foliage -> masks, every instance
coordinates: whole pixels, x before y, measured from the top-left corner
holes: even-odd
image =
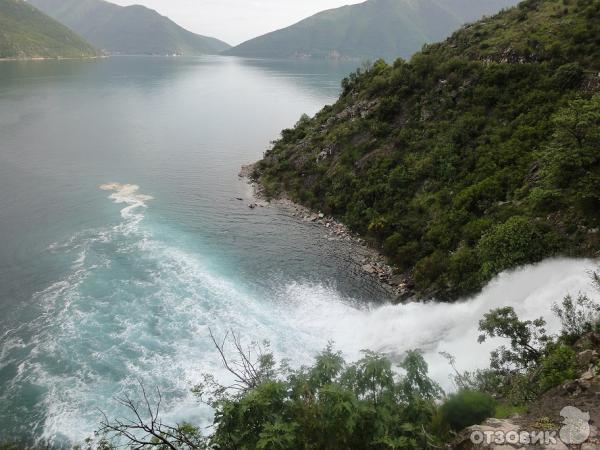
[[[454,394],[451,394],[441,407],[442,415],[452,430],[459,431],[469,426],[481,423],[486,419],[493,416],[496,402],[490,395],[476,391],[464,390]]]
[[[573,341],[579,337],[587,333],[600,331],[600,304],[594,301],[584,294],[579,294],[575,299],[570,295],[564,298],[561,305],[554,304],[552,309],[561,321],[563,337],[568,341]]]
[[[134,420],[120,419],[102,422],[101,436],[115,437],[136,448],[179,449],[278,449],[285,450],[297,448],[329,449],[426,449],[439,442],[427,430],[431,425],[442,390],[429,378],[427,364],[418,352],[408,352],[397,371],[385,356],[365,351],[363,358],[354,363],[348,363],[330,346],[315,358],[313,365],[292,370],[284,364],[275,368],[273,357],[267,353],[254,354],[240,347],[237,336],[233,335],[235,359],[230,360],[225,351],[226,339],[219,343],[213,338],[225,366],[237,381],[232,385],[224,386],[204,384],[193,390],[199,397],[212,399],[210,404],[215,410],[213,433],[209,438],[203,437],[199,429],[188,424],[169,426],[162,423],[159,416],[160,391],[156,407],[152,406],[142,385],[142,402],[135,402],[127,396],[120,400],[132,413]],[[268,361],[266,370],[260,372],[261,361]]]
[[[580,369],[577,364],[576,351],[572,348],[575,343],[581,348],[581,342],[589,338],[593,349],[600,318],[600,303],[585,294],[580,294],[575,301],[571,296],[565,297],[560,305],[556,304],[551,309],[563,324],[560,336],[547,335],[544,319],[530,320],[520,320],[513,308],[507,307],[495,309],[484,315],[479,325],[481,335],[478,341],[482,342],[490,338],[508,339],[510,346],[500,346],[491,353],[490,367],[472,372],[461,372],[456,368],[455,359],[451,354],[441,353],[449,362],[454,371],[453,379],[459,390],[478,391],[502,400],[502,410],[506,412],[513,407],[520,408],[550,389],[578,376]],[[595,272],[591,277],[598,288],[598,277]]]
[[[522,369],[528,367],[542,356],[545,347],[551,339],[546,333],[546,322],[541,318],[531,321],[521,321],[511,306],[493,310],[485,314],[483,319],[479,323],[480,336],[479,340],[480,344],[487,339],[497,337],[510,339],[510,348],[502,346],[492,353],[491,364],[492,369],[509,372],[515,369]]]
[[[391,66],[381,60],[350,75],[342,84],[343,92],[337,102],[283,133],[259,163],[254,174],[269,198],[286,193],[291,199],[334,216],[379,247],[399,269],[412,277],[418,296],[448,300],[475,293],[498,272],[557,254],[592,256],[600,243],[600,154],[600,101],[598,73],[600,69],[600,3],[589,0],[572,0],[567,7],[562,0],[531,2],[462,28],[444,43],[427,46],[408,61],[398,60]]]
[[[505,419],[515,415],[521,415],[526,412],[527,408],[523,405],[516,406],[508,402],[502,402],[497,404],[494,414],[494,417],[498,419]]]
[[[539,388],[542,393],[551,388],[559,385],[565,381],[576,378],[577,372],[576,355],[573,349],[564,345],[558,345],[543,358],[540,363]]]
[[[505,223],[498,225],[482,236],[478,244],[477,249],[480,254],[481,260],[484,261],[482,270],[485,274],[494,275],[506,269],[539,260],[549,253],[548,242],[549,240],[539,228],[525,217],[513,216]]]
[[[210,441],[222,448],[258,448],[262,449],[317,448],[338,449],[357,448],[429,448],[428,439],[422,428],[428,426],[435,410],[434,400],[440,395],[439,387],[427,377],[427,366],[420,354],[410,351],[401,366],[405,374],[398,377],[387,358],[369,351],[357,363],[347,364],[338,353],[328,348],[316,358],[314,365],[296,370],[277,371],[272,378],[253,388],[223,400],[220,404],[215,420],[215,433]]]

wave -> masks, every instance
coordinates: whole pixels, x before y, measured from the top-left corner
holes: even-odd
[[[525,317],[536,317],[564,295],[586,290],[590,286],[586,271],[594,267],[594,261],[557,259],[500,275],[477,297],[453,304],[364,305],[321,283],[277,283],[257,294],[211,266],[210,257],[186,249],[176,238],[144,221],[147,204],[153,197],[139,193],[137,185],[112,183],[101,186],[115,203],[127,205],[121,211],[122,221],[115,226],[84,230],[63,243],[53,245],[51,251],[73,256],[72,271],[33,298],[41,311],[37,318],[1,338],[0,367],[14,367],[15,375],[0,397],[0,415],[22,404],[22,397],[35,397],[35,402],[25,408],[24,417],[33,417],[26,426],[50,441],[81,441],[96,429],[101,410],[114,417],[124,413],[112,398],[135,388],[139,378],[148,386],[159,386],[165,399],[164,410],[166,421],[189,420],[210,423],[211,411],[200,406],[189,391],[205,371],[223,379],[227,377],[209,337],[209,329],[219,336],[233,329],[246,343],[269,340],[275,356],[305,365],[331,341],[350,359],[359,358],[363,349],[379,351],[399,360],[407,349],[421,349],[430,363],[432,376],[449,388],[449,368],[437,352],[447,351],[456,355],[458,365],[465,370],[486,366],[493,342],[477,345],[477,320],[492,307],[512,305]],[[550,329],[557,330],[558,323],[548,316]]]

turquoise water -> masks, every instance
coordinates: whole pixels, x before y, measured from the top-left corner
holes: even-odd
[[[219,369],[207,336],[209,327],[218,334],[232,328],[247,340],[269,338],[283,354],[301,338],[286,314],[294,289],[331,289],[354,301],[383,298],[376,285],[357,276],[357,268],[314,227],[298,223],[274,208],[248,209],[248,186],[236,177],[241,165],[257,160],[282,128],[293,125],[303,112],[312,114],[337,97],[341,78],[353,69],[346,64],[245,61],[231,58],[114,58],[97,61],[22,62],[0,63],[0,238],[0,288],[2,352],[0,356],[0,438],[30,434],[52,438],[81,438],[97,425],[97,408],[113,412],[112,397],[142,379],[163,389],[169,410],[188,396],[189,387],[203,370]],[[315,345],[299,346],[299,359],[308,357]],[[100,186],[113,182],[122,184],[106,191]],[[316,344],[326,337],[306,336]]]
[[[135,391],[138,381],[161,388],[165,420],[210,422],[211,414],[189,392],[204,371],[226,377],[209,337],[209,328],[219,337],[232,329],[246,342],[269,340],[276,355],[304,364],[331,339],[351,358],[367,347],[396,357],[411,347],[425,350],[434,376],[443,383],[449,371],[436,354],[442,349],[457,354],[464,369],[483,365],[488,360],[486,350],[475,343],[477,319],[493,305],[514,304],[525,315],[534,316],[564,293],[587,288],[586,272],[593,262],[557,260],[500,277],[476,299],[456,305],[388,305],[386,294],[351,261],[348,248],[312,224],[300,222],[276,208],[249,209],[249,187],[237,178],[240,165],[256,161],[282,128],[292,126],[302,113],[312,114],[338,96],[340,79],[354,68],[348,65],[319,62],[267,62],[214,57],[210,58],[113,58],[99,61],[9,62],[0,64],[0,434],[0,440],[47,438],[55,443],[75,442],[89,436],[97,427],[101,411],[112,417],[124,414],[113,397]]]

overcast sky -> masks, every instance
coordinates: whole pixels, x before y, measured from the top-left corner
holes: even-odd
[[[240,43],[246,40],[290,25],[304,18],[323,10],[350,4],[360,3],[365,0],[108,0],[121,5],[141,4],[156,10],[191,31],[221,39],[233,45]]]

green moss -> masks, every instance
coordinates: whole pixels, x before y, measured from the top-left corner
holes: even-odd
[[[527,407],[523,405],[518,405],[516,406],[506,402],[497,403],[494,414],[494,417],[498,419],[506,419],[511,417],[515,415],[519,415],[523,414],[527,411]]]

